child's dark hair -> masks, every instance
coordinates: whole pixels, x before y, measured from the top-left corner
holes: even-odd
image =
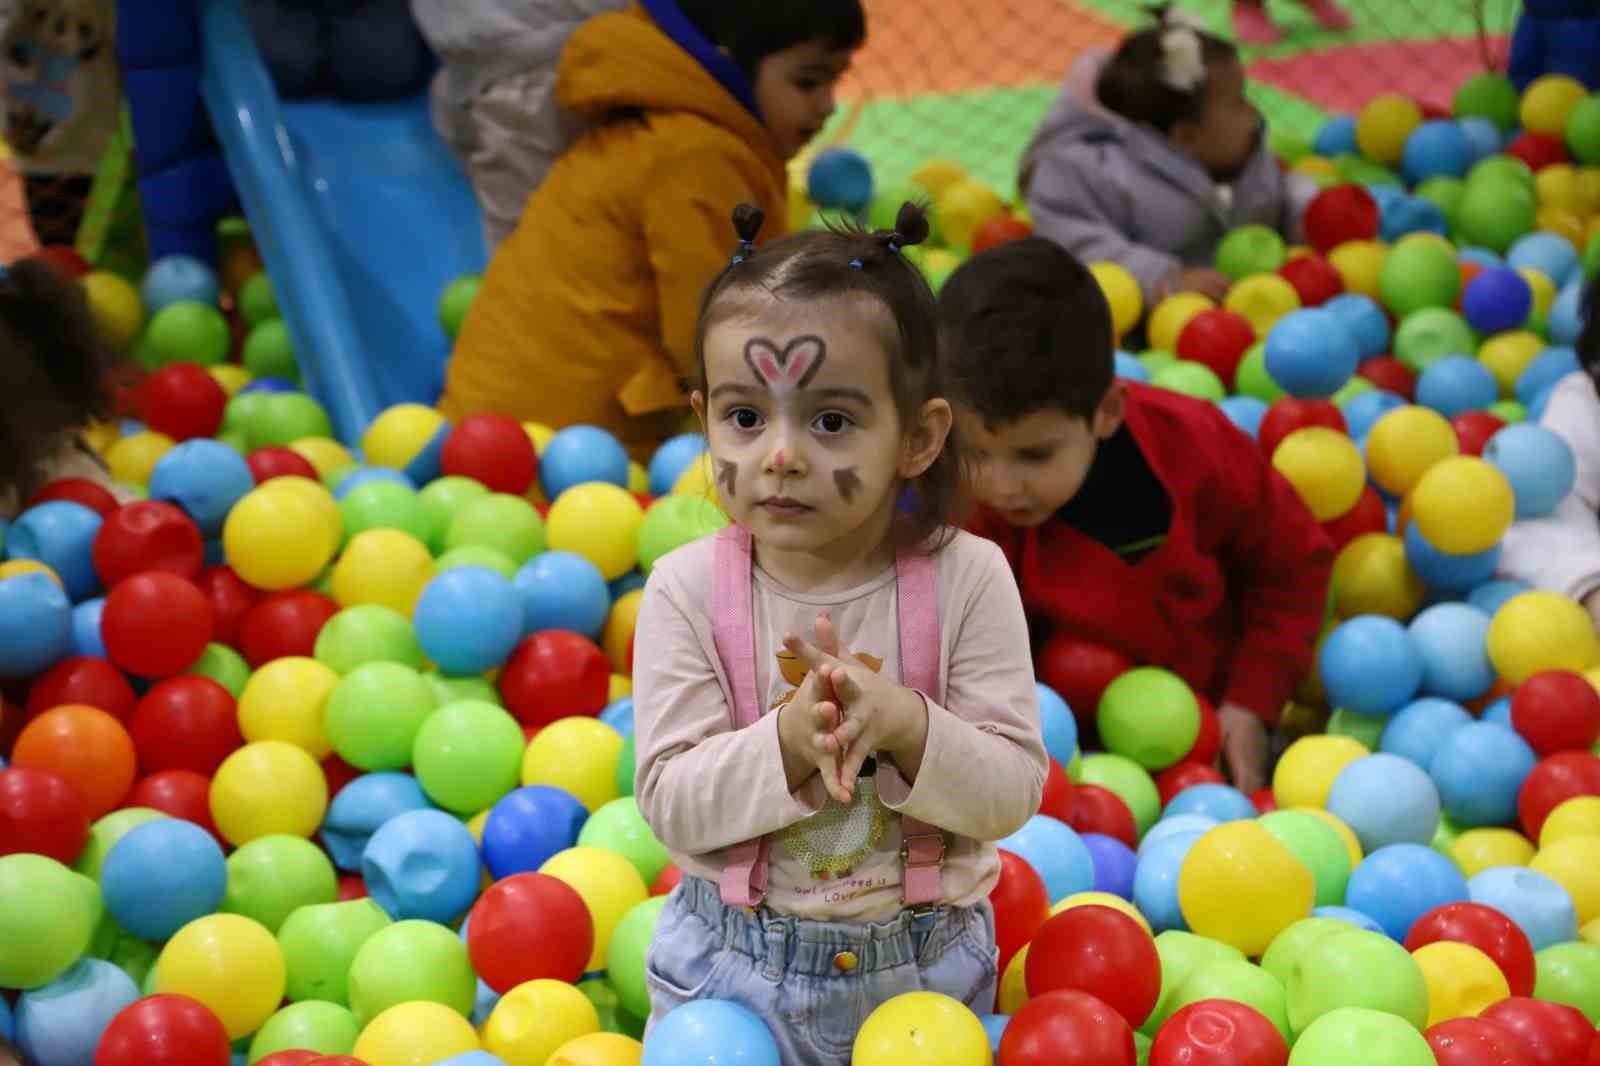
[[[949,277],[938,300],[942,375],[952,401],[974,411],[987,424],[1002,425],[1042,410],[1060,410],[1075,418],[1091,418],[1115,379],[1112,315],[1100,285],[1081,262],[1053,242],[1040,238],[1028,238],[1001,245],[972,258]]]
[[[1577,353],[1580,363],[1595,382],[1600,386],[1600,273],[1588,285],[1583,312],[1584,322],[1577,344]]]
[[[740,241],[738,254],[708,287],[702,300],[696,338],[697,388],[705,389],[705,342],[710,330],[724,321],[753,313],[770,301],[816,302],[853,300],[884,311],[874,315],[883,348],[888,353],[891,386],[902,422],[915,418],[926,401],[943,395],[938,354],[937,301],[920,269],[903,254],[904,249],[923,243],[930,233],[925,208],[909,201],[900,208],[894,230],[870,232],[852,222],[794,234],[757,249],[753,245],[765,219],[761,210],[742,204],[734,211],[734,225]],[[953,431],[930,468],[912,482],[915,506],[902,514],[894,529],[898,546],[918,547],[956,520],[961,504],[961,473]]]
[[[80,428],[93,419],[110,417],[110,401],[101,386],[101,357],[93,319],[82,289],[43,260],[22,260],[11,265],[0,278],[0,426],[0,492],[14,487],[24,499],[37,486],[42,463],[62,447],[64,435]]]
[[[1186,90],[1173,84],[1169,78],[1166,35],[1173,32],[1190,33],[1198,40],[1202,60],[1206,68],[1238,59],[1238,52],[1232,43],[1176,19],[1169,4],[1154,10],[1158,24],[1127,36],[1097,81],[1097,95],[1102,106],[1133,122],[1147,124],[1167,135],[1181,121],[1199,121],[1205,111],[1208,80]]]
[[[822,41],[832,48],[854,50],[863,43],[866,33],[866,17],[860,0],[677,0],[677,7],[713,45],[727,49],[736,65],[753,78],[761,61],[776,52],[812,41]]]

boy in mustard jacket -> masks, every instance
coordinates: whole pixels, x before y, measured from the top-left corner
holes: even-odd
[[[693,368],[696,316],[703,288],[726,264],[735,242],[728,219],[733,206],[746,201],[765,210],[771,238],[787,215],[787,163],[818,133],[834,109],[833,89],[866,35],[861,0],[813,0],[807,3],[749,3],[745,0],[643,0],[625,12],[601,15],[580,26],[563,52],[556,87],[561,104],[590,126],[530,197],[516,231],[497,249],[454,350],[439,408],[451,419],[489,410],[556,427],[583,423],[607,428],[639,459],[683,426],[688,400],[681,384]]]

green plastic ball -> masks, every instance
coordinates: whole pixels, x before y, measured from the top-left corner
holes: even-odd
[[[221,912],[239,914],[254,920],[275,934],[289,914],[299,907],[336,901],[338,891],[337,877],[327,853],[310,841],[296,836],[279,834],[257,838],[242,845],[227,858],[227,888],[221,907]]]
[[[480,291],[483,278],[479,275],[464,275],[451,282],[446,288],[441,298],[438,312],[441,325],[447,335],[453,340],[458,336],[470,308]]]
[[[1436,1061],[1431,1047],[1419,1031],[1404,1020],[1383,1012],[1359,1008],[1346,1008],[1333,1011],[1322,1017],[1300,1036],[1291,1052],[1288,1066],[1435,1066]]]
[[[439,706],[434,687],[416,670],[399,663],[380,661],[365,663],[342,677],[329,695],[324,712],[324,727],[335,752],[348,764],[366,772],[402,770],[410,764],[413,742],[424,720]]]
[[[1389,1013],[1420,1031],[1428,1021],[1428,989],[1419,965],[1403,946],[1383,935],[1351,927],[1317,940],[1302,956],[1285,983],[1291,1027],[1298,1033],[1305,1033],[1314,1021],[1340,1008],[1356,1007]]]
[[[251,1040],[248,1055],[248,1062],[252,1063],[277,1052],[297,1049],[313,1051],[323,1056],[348,1056],[353,1050],[360,1030],[353,1013],[344,1005],[316,1000],[310,1000],[285,1006],[265,1022]]]
[[[1527,417],[1526,407],[1519,401],[1509,399],[1497,401],[1485,409],[1509,425],[1525,421]]]
[[[133,829],[152,821],[168,817],[166,813],[152,808],[135,807],[115,809],[92,824],[88,841],[76,860],[73,869],[94,881],[99,881],[104,861],[111,848]]]
[[[364,1026],[389,1007],[416,1001],[438,1002],[469,1018],[475,1005],[477,982],[465,943],[446,926],[423,920],[405,920],[384,927],[368,937],[355,956],[349,972],[349,1004],[359,1025]]]
[[[479,481],[461,476],[446,476],[434,480],[419,491],[419,497],[432,516],[434,533],[429,542],[429,549],[437,553],[443,550],[445,537],[458,511],[468,502],[490,496],[490,490]]]
[[[1335,165],[1345,182],[1366,185],[1386,185],[1404,188],[1404,183],[1399,176],[1383,165],[1359,155],[1341,155],[1334,160]]]
[[[1460,314],[1446,308],[1424,308],[1405,317],[1394,334],[1393,347],[1395,356],[1418,375],[1438,359],[1451,355],[1476,353],[1479,345],[1478,335]]]
[[[306,437],[333,437],[332,424],[325,410],[312,398],[301,392],[265,393],[265,402],[247,430],[254,447],[275,446],[286,446]]]
[[[1179,358],[1172,352],[1159,349],[1152,349],[1139,355],[1138,358],[1141,363],[1152,376],[1167,368],[1177,365]]]
[[[594,976],[579,981],[577,987],[594,1008],[600,1025],[600,1032],[620,1034],[636,1040],[642,1040],[645,1022],[623,1008],[620,998],[609,981],[599,976]]]
[[[1416,196],[1429,201],[1439,208],[1445,219],[1447,228],[1454,231],[1458,223],[1460,206],[1466,192],[1466,184],[1464,180],[1448,176],[1440,176],[1419,184],[1415,191]]]
[[[1583,1012],[1592,1025],[1600,1025],[1600,945],[1574,941],[1546,947],[1536,954],[1536,980],[1533,998],[1571,1006]]]
[[[221,685],[237,700],[242,694],[251,672],[246,661],[237,651],[226,645],[213,642],[207,645],[199,658],[184,672],[191,675],[207,677]]]
[[[1520,96],[1508,78],[1494,73],[1483,73],[1470,78],[1460,85],[1453,100],[1453,113],[1456,118],[1481,117],[1491,120],[1505,133],[1519,126]]]
[[[146,369],[152,370],[176,363],[192,363],[208,367],[226,362],[231,346],[231,334],[226,320],[217,308],[195,301],[178,301],[164,307],[150,319],[144,336],[135,353]]]
[[[153,969],[159,954],[159,948],[121,929],[107,914],[102,919],[91,945],[90,955],[112,963],[127,973],[137,986],[142,986]]]
[[[462,701],[439,707],[422,725],[413,744],[413,770],[424,791],[437,805],[465,817],[487,809],[517,786],[525,743],[521,726],[503,708],[486,702]]]
[[[1290,167],[1302,159],[1314,153],[1314,147],[1311,141],[1298,132],[1283,126],[1274,126],[1268,131],[1268,149]]]
[[[242,440],[244,450],[248,451],[256,446],[251,437],[251,428],[263,411],[269,394],[265,392],[242,392],[228,399],[218,436],[234,436]]]
[[[663,895],[652,897],[634,906],[626,912],[613,931],[607,953],[608,980],[617,996],[621,1007],[637,1018],[648,1017],[652,1010],[645,975],[645,956],[669,897]]]
[[[1281,983],[1286,985],[1291,975],[1298,967],[1303,956],[1323,938],[1353,928],[1349,923],[1332,918],[1308,917],[1291,924],[1275,937],[1260,960],[1260,965]]]
[[[342,676],[368,662],[393,662],[421,671],[425,659],[409,620],[391,608],[376,604],[363,604],[341,610],[327,621],[319,632],[314,645],[314,657]]]
[[[1147,1034],[1154,1034],[1177,1009],[1176,1002],[1179,991],[1191,976],[1213,963],[1221,961],[1245,961],[1243,953],[1230,945],[1182,930],[1168,930],[1156,936],[1154,941],[1160,962],[1161,984],[1157,1005],[1140,1029]]]
[[[1117,754],[1097,753],[1083,758],[1082,782],[1105,788],[1120,797],[1127,805],[1135,820],[1137,835],[1141,838],[1159,817],[1161,805],[1158,789],[1149,773],[1133,760]]]
[[[1529,189],[1535,188],[1535,176],[1527,163],[1517,157],[1506,155],[1493,155],[1485,158],[1472,166],[1466,177],[1466,181],[1469,186],[1492,183],[1509,179]]]
[[[1198,362],[1180,360],[1153,373],[1151,380],[1151,385],[1196,398],[1214,401],[1223,399],[1228,393],[1221,380],[1213,370]]]
[[[1582,101],[1570,112],[1566,128],[1566,142],[1573,155],[1585,165],[1600,165],[1600,94],[1594,94]]]
[[[29,989],[45,985],[66,971],[87,951],[95,925],[90,905],[71,870],[50,858],[32,853],[18,853],[0,857],[0,920],[0,988]]]
[[[645,884],[650,886],[671,861],[665,847],[658,841],[639,811],[635,800],[630,794],[611,801],[594,811],[581,829],[577,843],[580,847],[594,847],[613,851],[627,859],[639,873]]]
[[[630,733],[625,739],[619,754],[616,770],[616,784],[620,796],[633,796],[635,792],[636,760],[636,745],[634,735]]]
[[[1286,245],[1281,235],[1269,226],[1253,224],[1235,228],[1227,234],[1219,244],[1215,256],[1216,269],[1237,281],[1256,274],[1273,273],[1283,266],[1286,260]]]
[[[1600,274],[1600,231],[1590,238],[1582,259],[1584,281],[1589,281]]]
[[[1365,393],[1374,391],[1377,387],[1369,380],[1358,375],[1353,375],[1329,400],[1342,410],[1351,400]]]
[[[346,543],[358,533],[373,529],[396,529],[407,533],[424,545],[428,545],[436,534],[434,515],[415,492],[400,483],[384,480],[373,480],[362,483],[345,495],[338,505],[343,521]]]
[[[1303,811],[1279,810],[1263,816],[1258,820],[1262,827],[1289,850],[1312,873],[1316,888],[1315,905],[1320,906],[1336,906],[1344,904],[1346,889],[1352,868],[1349,851],[1335,830],[1323,820]]]
[[[1419,310],[1432,307],[1449,308],[1455,305],[1461,289],[1461,275],[1454,249],[1444,242],[1427,239],[1414,239],[1402,242],[1391,250],[1385,259],[1380,275],[1379,285],[1382,301],[1395,316],[1402,318]]]
[[[1125,672],[1106,687],[1099,701],[1096,719],[1101,738],[1109,751],[1129,758],[1147,770],[1164,769],[1180,760],[1194,745],[1199,733],[1201,720],[1198,702],[1190,686],[1174,673],[1158,667],[1143,667]]]
[[[519,566],[535,555],[545,550],[546,542],[544,524],[536,509],[527,500],[507,494],[495,493],[465,503],[456,512],[448,528],[444,542],[447,550],[469,545],[487,546],[501,552]]]
[[[514,578],[519,568],[501,551],[483,545],[466,545],[446,551],[435,560],[435,573],[455,568],[468,566],[488,569],[510,580]]]
[[[1467,242],[1502,254],[1520,238],[1535,230],[1538,200],[1531,190],[1517,183],[1506,181],[1469,182],[1459,208],[1458,227],[1462,238]]]
[[[349,901],[311,905],[292,912],[278,931],[277,938],[285,960],[287,976],[286,995],[291,1001],[322,1000],[341,1005],[348,1005],[347,981],[353,961],[361,947],[376,933],[392,924],[387,914],[369,897]]]
[[[1462,829],[1454,823],[1446,815],[1441,815],[1440,820],[1430,844],[1433,849],[1444,855],[1453,859],[1453,849],[1462,834]]]
[[[1387,719],[1358,713],[1339,707],[1329,717],[1325,730],[1327,734],[1351,737],[1373,751],[1378,750]]]
[[[431,671],[424,675],[434,693],[439,706],[466,700],[484,702],[498,706],[502,703],[499,694],[492,682],[482,676],[450,676]]]
[[[246,338],[242,353],[242,363],[254,377],[273,377],[297,384],[301,381],[300,367],[296,359],[286,323],[280,318],[268,318],[252,328]]]
[[[1272,378],[1265,368],[1265,343],[1258,343],[1250,348],[1243,357],[1236,372],[1235,383],[1239,394],[1250,396],[1270,405],[1288,394]]]
[[[1250,962],[1241,960],[1223,960],[1210,963],[1193,974],[1179,989],[1174,999],[1174,1012],[1194,1003],[1210,999],[1220,999],[1242,1003],[1260,1012],[1282,1033],[1286,1041],[1292,1039],[1288,1017],[1284,986],[1270,974]]]
[[[254,327],[268,320],[279,316],[280,312],[270,280],[265,271],[258,271],[241,288],[238,299],[238,306],[247,324]]]
[[[729,520],[719,507],[703,496],[685,494],[664,496],[653,503],[645,515],[638,534],[638,562],[642,573],[649,575],[656,561],[676,549],[715,532],[728,524]]]

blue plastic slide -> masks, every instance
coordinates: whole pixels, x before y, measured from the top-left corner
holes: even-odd
[[[431,127],[426,94],[398,103],[356,104],[332,101],[280,101],[252,37],[241,0],[206,0],[202,20],[201,91],[242,205],[266,265],[308,389],[326,408],[341,439],[355,443],[377,412],[401,402],[434,403],[441,389],[450,344],[436,316],[440,297],[450,280],[484,270],[486,252],[480,213],[461,167]]]

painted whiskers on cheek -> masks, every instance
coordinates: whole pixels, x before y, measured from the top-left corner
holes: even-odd
[[[834,470],[833,476],[836,487],[841,497],[846,504],[853,502],[854,495],[864,487],[855,467]]]
[[[717,474],[716,479],[717,483],[725,492],[726,496],[730,499],[736,498],[735,486],[737,473],[737,466],[733,461],[716,459]]]
[[[812,334],[795,338],[780,348],[774,341],[761,337],[752,338],[745,344],[744,357],[758,381],[774,394],[783,395],[806,386],[821,367],[826,357],[826,343],[819,337]]]

